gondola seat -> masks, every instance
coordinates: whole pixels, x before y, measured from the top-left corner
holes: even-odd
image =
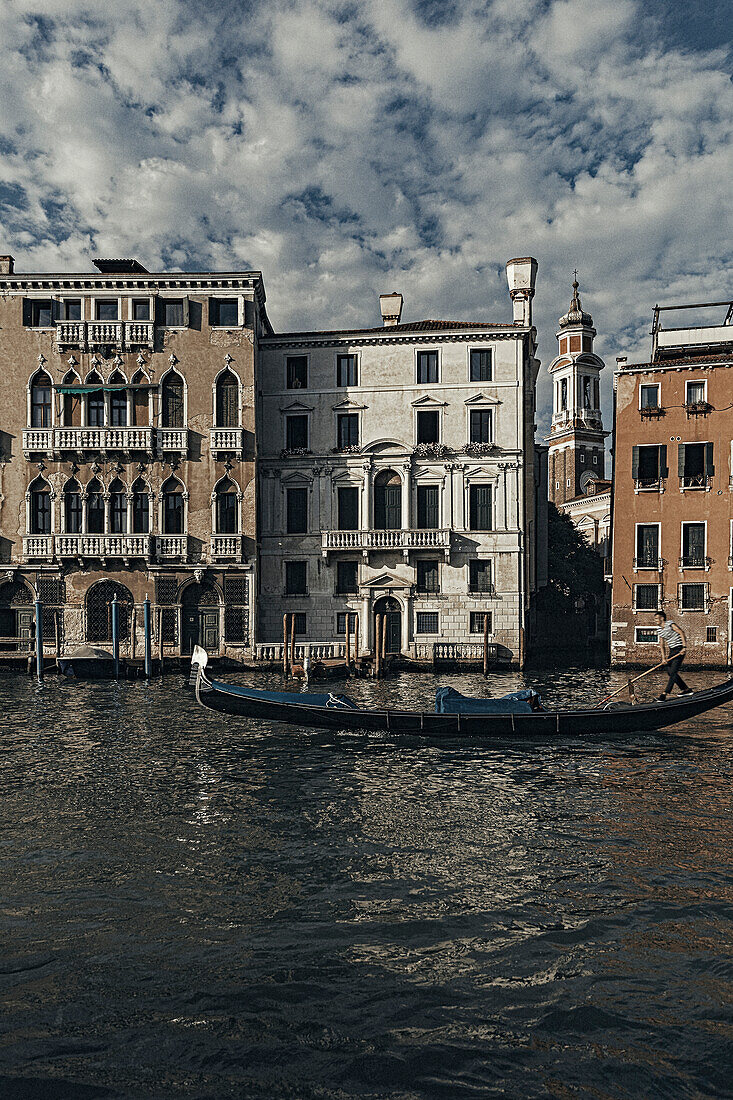
[[[436,713],[441,714],[463,713],[470,714],[522,714],[531,713],[541,708],[541,699],[537,692],[531,689],[520,690],[497,698],[474,698],[466,697],[451,687],[441,687],[436,692]]]

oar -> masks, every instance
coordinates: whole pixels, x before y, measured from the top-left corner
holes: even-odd
[[[660,669],[666,666],[667,662],[663,661],[657,665],[647,670],[635,678],[628,681],[614,692],[603,699],[595,705],[595,709],[605,704],[621,692],[628,688],[633,697],[633,692],[631,691],[632,685],[651,673]]]

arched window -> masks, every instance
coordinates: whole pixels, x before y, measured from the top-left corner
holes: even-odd
[[[168,428],[184,428],[184,384],[183,379],[176,371],[170,370],[162,381],[161,404],[161,426]]]
[[[88,534],[103,534],[105,530],[105,514],[103,490],[99,481],[95,478],[87,485],[87,522],[86,526]]]
[[[66,427],[77,427],[81,425],[81,395],[63,392],[62,411],[63,425]],[[79,383],[79,376],[72,370],[64,375],[63,386],[72,386]]]
[[[149,406],[149,390],[147,387],[149,381],[144,371],[138,371],[133,377],[132,382],[133,386],[131,407],[132,415],[132,424],[136,426],[146,426],[150,423]]]
[[[104,394],[102,388],[102,380],[95,370],[86,377],[85,386],[99,386],[99,388],[86,395],[86,425],[90,427],[103,427],[105,422],[105,409]]]
[[[133,603],[132,593],[127,587],[117,582],[105,580],[92,585],[86,596],[87,622],[87,642],[108,642],[112,641],[111,608],[112,601],[116,597],[118,605],[119,636],[122,642],[129,642]]]
[[[31,534],[47,535],[51,533],[51,504],[50,487],[43,479],[37,478],[30,487],[30,514],[29,518]]]
[[[402,520],[402,486],[400,476],[394,470],[386,470],[380,472],[375,479],[374,486],[374,520],[375,528],[391,530],[401,528]]]
[[[132,533],[137,534],[150,534],[150,519],[149,496],[146,484],[142,479],[137,479],[132,487]]]
[[[38,371],[32,380],[30,389],[31,397],[31,427],[36,428],[50,428],[52,423],[51,379],[45,371]]]
[[[238,509],[237,486],[228,478],[216,485],[215,494],[215,529],[217,534],[235,534],[238,530]]]
[[[80,487],[76,479],[72,479],[64,486],[64,529],[67,534],[80,534],[82,530],[82,500]]]
[[[219,377],[216,383],[216,428],[239,427],[239,383],[234,373],[227,369]]]
[[[109,489],[109,531],[114,534],[127,534],[127,501],[125,487],[120,479],[116,478],[111,483]]]
[[[184,503],[182,485],[176,480],[171,478],[163,485],[163,533],[172,535],[184,533]]]
[[[117,390],[112,390],[109,395],[109,422],[111,426],[118,427],[122,427],[127,426],[128,420],[128,397],[126,388]],[[126,384],[126,380],[120,371],[116,371],[109,377],[109,384],[115,386],[121,386]]]

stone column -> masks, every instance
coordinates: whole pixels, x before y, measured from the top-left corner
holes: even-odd
[[[371,462],[364,462],[362,467],[364,478],[364,484],[361,501],[361,526],[362,530],[367,531],[371,529],[372,525],[372,504],[373,482]]]
[[[401,504],[402,520],[401,524],[402,530],[409,530],[411,526],[411,462],[403,462],[402,466],[403,474]]]

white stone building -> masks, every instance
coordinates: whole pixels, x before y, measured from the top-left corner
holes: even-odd
[[[535,453],[534,440],[535,384],[539,367],[532,309],[537,264],[532,258],[509,260],[507,270],[514,322],[498,324],[428,320],[401,324],[402,295],[381,296],[382,328],[262,335],[258,344],[259,386],[257,414],[260,556],[259,656],[282,640],[284,614],[295,613],[297,641],[323,647],[318,652],[343,652],[347,612],[358,615],[359,648],[373,651],[375,615],[387,614],[387,651],[422,660],[433,659],[436,646],[466,647],[482,640],[485,614],[489,616],[491,640],[520,665],[526,652],[531,599],[537,583]]]

